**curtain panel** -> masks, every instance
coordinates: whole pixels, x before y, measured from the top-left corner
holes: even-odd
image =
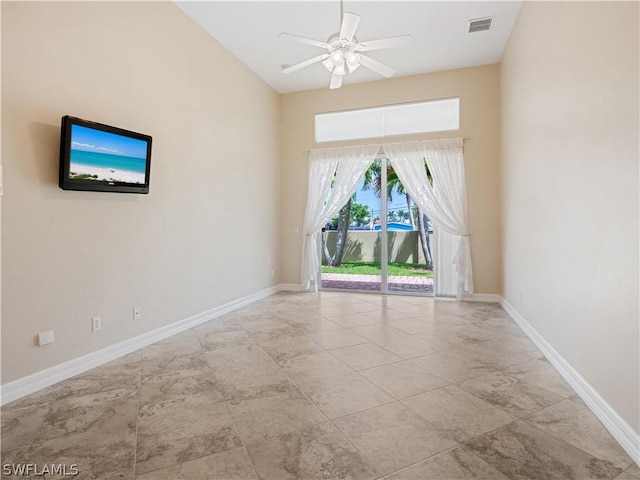
[[[458,244],[453,262],[457,275],[457,296],[461,297],[464,293],[473,293],[472,267],[467,215],[466,186],[463,153],[463,138],[455,138],[425,141],[385,144],[383,148],[394,169],[409,195],[423,212],[431,219],[436,226],[449,234],[456,236]],[[428,178],[425,165],[429,168],[433,181],[433,186]],[[441,264],[439,268],[447,268]]]
[[[380,149],[379,145],[349,147],[311,150],[309,156],[308,195],[303,230],[301,286],[305,290],[318,289],[320,282],[320,231],[343,206],[354,193],[360,180],[375,158]]]

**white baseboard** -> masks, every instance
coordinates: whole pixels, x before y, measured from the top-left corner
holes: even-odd
[[[282,285],[276,285],[184,319],[110,346],[10,382],[0,386],[0,404],[3,405],[64,380],[85,372],[149,345],[245,306],[283,290]]]
[[[500,303],[500,296],[497,294],[485,294],[475,293],[473,294],[466,294],[462,296],[462,301],[482,302],[493,303]]]
[[[279,284],[279,291],[294,292],[299,292],[303,291],[301,285],[299,284]]]
[[[640,434],[636,433],[632,428],[568,362],[554,349],[506,299],[499,297],[499,301],[505,310],[514,320],[542,352],[549,361],[570,385],[621,446],[626,451],[636,464],[640,465]]]

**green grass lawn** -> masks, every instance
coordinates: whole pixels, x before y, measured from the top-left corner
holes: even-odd
[[[338,267],[330,267],[323,265],[321,268],[322,273],[351,274],[362,275],[380,275],[380,262],[343,262],[342,266]],[[433,272],[424,268],[424,265],[418,264],[390,263],[388,266],[388,276],[410,276],[433,277]]]

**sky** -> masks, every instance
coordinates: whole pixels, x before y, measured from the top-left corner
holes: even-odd
[[[361,190],[364,183],[364,179],[362,179],[359,184],[356,191],[356,202],[362,204],[366,205],[373,209],[375,216],[379,216],[381,209],[381,203],[379,198],[375,194],[373,189],[367,190]],[[393,210],[400,209],[407,210],[406,198],[403,194],[398,194],[394,189],[393,196],[393,202],[388,202],[387,207],[388,210],[395,209]]]
[[[147,148],[147,141],[131,138],[78,125],[72,125],[71,139],[72,143],[71,149],[77,150],[139,158],[146,158]]]

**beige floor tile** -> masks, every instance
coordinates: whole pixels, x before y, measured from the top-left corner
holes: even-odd
[[[637,480],[637,477],[634,477],[629,474],[625,472],[624,472],[619,475],[620,476],[615,477],[615,479],[613,480]]]
[[[290,336],[283,336],[273,340],[259,341],[259,344],[276,363],[281,364],[297,356],[306,355],[323,352],[323,349],[309,337],[301,336],[292,337]]]
[[[201,350],[202,348],[197,336],[193,335],[173,342],[168,342],[156,343],[143,348],[143,361],[156,359],[160,358],[164,359],[172,357],[194,353]]]
[[[624,472],[638,479],[640,479],[640,466],[634,463]]]
[[[320,316],[306,319],[295,316],[286,320],[286,323],[296,330],[297,333],[303,335],[335,330],[343,328],[341,325],[326,318]]]
[[[179,378],[210,373],[210,368],[203,351],[175,357],[163,358],[158,358],[151,360],[143,361],[141,368],[142,373],[141,377],[143,382],[164,382],[171,379]]]
[[[133,478],[136,440],[135,420],[131,422],[119,420],[115,422],[107,421],[100,421],[93,428],[85,422],[81,428],[74,428],[71,423],[67,425],[69,433],[47,439],[34,440],[29,449],[22,454],[20,462],[40,465],[51,464],[76,465],[79,472],[78,478],[98,478],[102,479]]]
[[[507,476],[514,479],[576,480],[599,479],[613,479],[623,471],[609,462],[597,459],[585,452],[547,433],[532,426],[525,421],[517,421],[495,431],[472,440],[465,445],[475,454]]]
[[[138,437],[136,459],[136,474],[140,474],[214,454],[242,446],[240,438],[234,426],[233,420],[224,403],[218,403],[198,409],[183,409],[178,407],[155,414],[140,417],[138,424]]]
[[[301,384],[300,387],[323,412],[328,417],[332,419],[395,401],[392,397],[357,373],[352,373]]]
[[[563,397],[517,377],[501,372],[495,372],[466,381],[459,385],[462,389],[511,414],[520,418],[528,416],[546,407],[563,399]]]
[[[433,298],[336,292],[303,293],[281,292],[1,407],[2,464],[79,464],[79,479],[182,479],[338,479],[403,480],[485,478],[499,479],[572,480],[601,479],[640,480],[640,471],[558,373],[498,304],[440,301]]]
[[[224,401],[224,399],[211,375],[207,374],[186,377],[172,378],[160,381],[152,377],[145,378],[140,386],[139,405],[139,411],[141,416],[156,414],[168,409],[178,408],[198,408]]]
[[[326,318],[344,328],[348,328],[366,325],[369,325],[378,323],[377,321],[364,314],[346,312],[342,310],[338,309],[330,315],[325,315]]]
[[[328,350],[338,348],[355,345],[368,342],[367,340],[357,335],[349,330],[343,328],[343,329],[319,333],[312,335],[309,338],[322,347]]]
[[[357,345],[334,349],[330,353],[355,370],[360,370],[390,363],[401,361],[402,358],[372,343],[365,343]]]
[[[574,396],[575,392],[553,366],[546,360],[536,359],[501,369],[507,374],[517,378],[522,381],[539,387],[565,398]]]
[[[504,369],[522,363],[530,361],[534,358],[524,353],[510,350],[506,348],[493,347],[484,345],[484,343],[480,343],[475,345],[467,344],[453,350],[473,360],[486,365],[498,369]]]
[[[291,387],[291,380],[264,350],[257,345],[237,347],[205,352],[205,356],[210,368],[211,374],[219,390],[227,400],[233,399],[262,397],[271,393],[275,393]]]
[[[347,479],[358,480],[375,479],[379,476],[375,471],[329,422],[268,439],[247,444],[247,450],[262,480],[313,479]]]
[[[255,343],[255,339],[244,330],[239,329],[237,330],[228,330],[208,333],[199,336],[200,344],[204,350],[213,350],[238,346],[249,345]]]
[[[406,405],[440,430],[448,432],[456,438],[460,443],[482,434],[500,427],[515,420],[515,418],[498,408],[452,385],[402,400],[402,403]]]
[[[292,378],[295,383],[302,383],[348,373],[353,371],[346,365],[327,352],[323,352],[315,353],[308,355],[300,355],[281,362],[279,362],[284,372]]]
[[[360,371],[360,373],[372,382],[397,399],[400,399],[420,394],[447,385],[447,381],[413,365],[408,360],[381,366]]]
[[[138,349],[138,350],[122,356],[104,365],[105,366],[114,366],[132,364],[140,363],[142,360],[142,349]]]
[[[49,410],[34,438],[34,442],[42,442],[60,437],[89,432],[98,432],[109,429],[123,433],[135,431],[138,407],[137,391],[131,391],[121,397],[116,396],[108,400],[101,394],[67,398],[53,402],[49,406]]]
[[[494,340],[502,338],[503,336],[478,327],[474,325],[468,324],[469,325],[454,326],[447,328],[441,330],[445,340],[452,344],[459,346],[468,345],[477,345],[490,340]]]
[[[241,328],[237,326],[231,326],[237,322],[232,315],[225,315],[225,316],[219,317],[215,319],[201,324],[197,326],[192,329],[198,336],[206,335],[211,333],[229,331],[237,330],[241,330]]]
[[[427,342],[399,330],[386,324],[379,324],[352,328],[351,331],[397,355],[405,359],[411,358],[433,353],[439,350],[432,346]]]
[[[144,474],[136,476],[136,480],[229,480],[257,480],[258,476],[244,447],[237,448],[183,463]]]
[[[33,440],[36,433],[41,427],[50,408],[48,405],[35,405],[31,407],[7,409],[2,409],[1,416],[1,425],[0,429],[1,435],[1,451],[3,455],[10,450],[15,450],[17,447],[30,445]]]
[[[451,350],[415,358],[409,362],[413,365],[425,370],[438,376],[452,383],[458,382],[490,373],[496,370],[496,369],[469,358],[462,353]]]
[[[431,330],[434,328],[432,323],[428,321],[418,318],[402,318],[395,320],[388,322],[395,328],[404,332],[412,335],[418,333],[426,332]]]
[[[536,427],[550,433],[566,442],[571,444],[596,457],[610,462],[617,467],[625,470],[632,465],[633,461],[613,438],[591,411],[584,406],[569,400],[565,400],[542,410],[526,420]]]
[[[444,480],[449,479],[454,480],[508,480],[510,479],[464,447],[459,447],[452,450],[437,455],[406,468],[386,477],[389,480]]]
[[[405,320],[409,318],[413,318],[414,315],[409,316],[405,313],[396,309],[377,309],[362,313],[367,317],[380,323],[389,324],[393,323],[395,321],[400,321]]]
[[[228,407],[241,437],[244,443],[265,439],[326,421],[326,417],[308,399],[298,388],[293,387],[287,391],[261,398],[255,398],[244,400],[233,400],[228,402]]]
[[[395,402],[338,419],[334,422],[336,426],[369,462],[381,473],[385,475],[400,469],[459,444],[448,432],[441,431],[402,404]]]

